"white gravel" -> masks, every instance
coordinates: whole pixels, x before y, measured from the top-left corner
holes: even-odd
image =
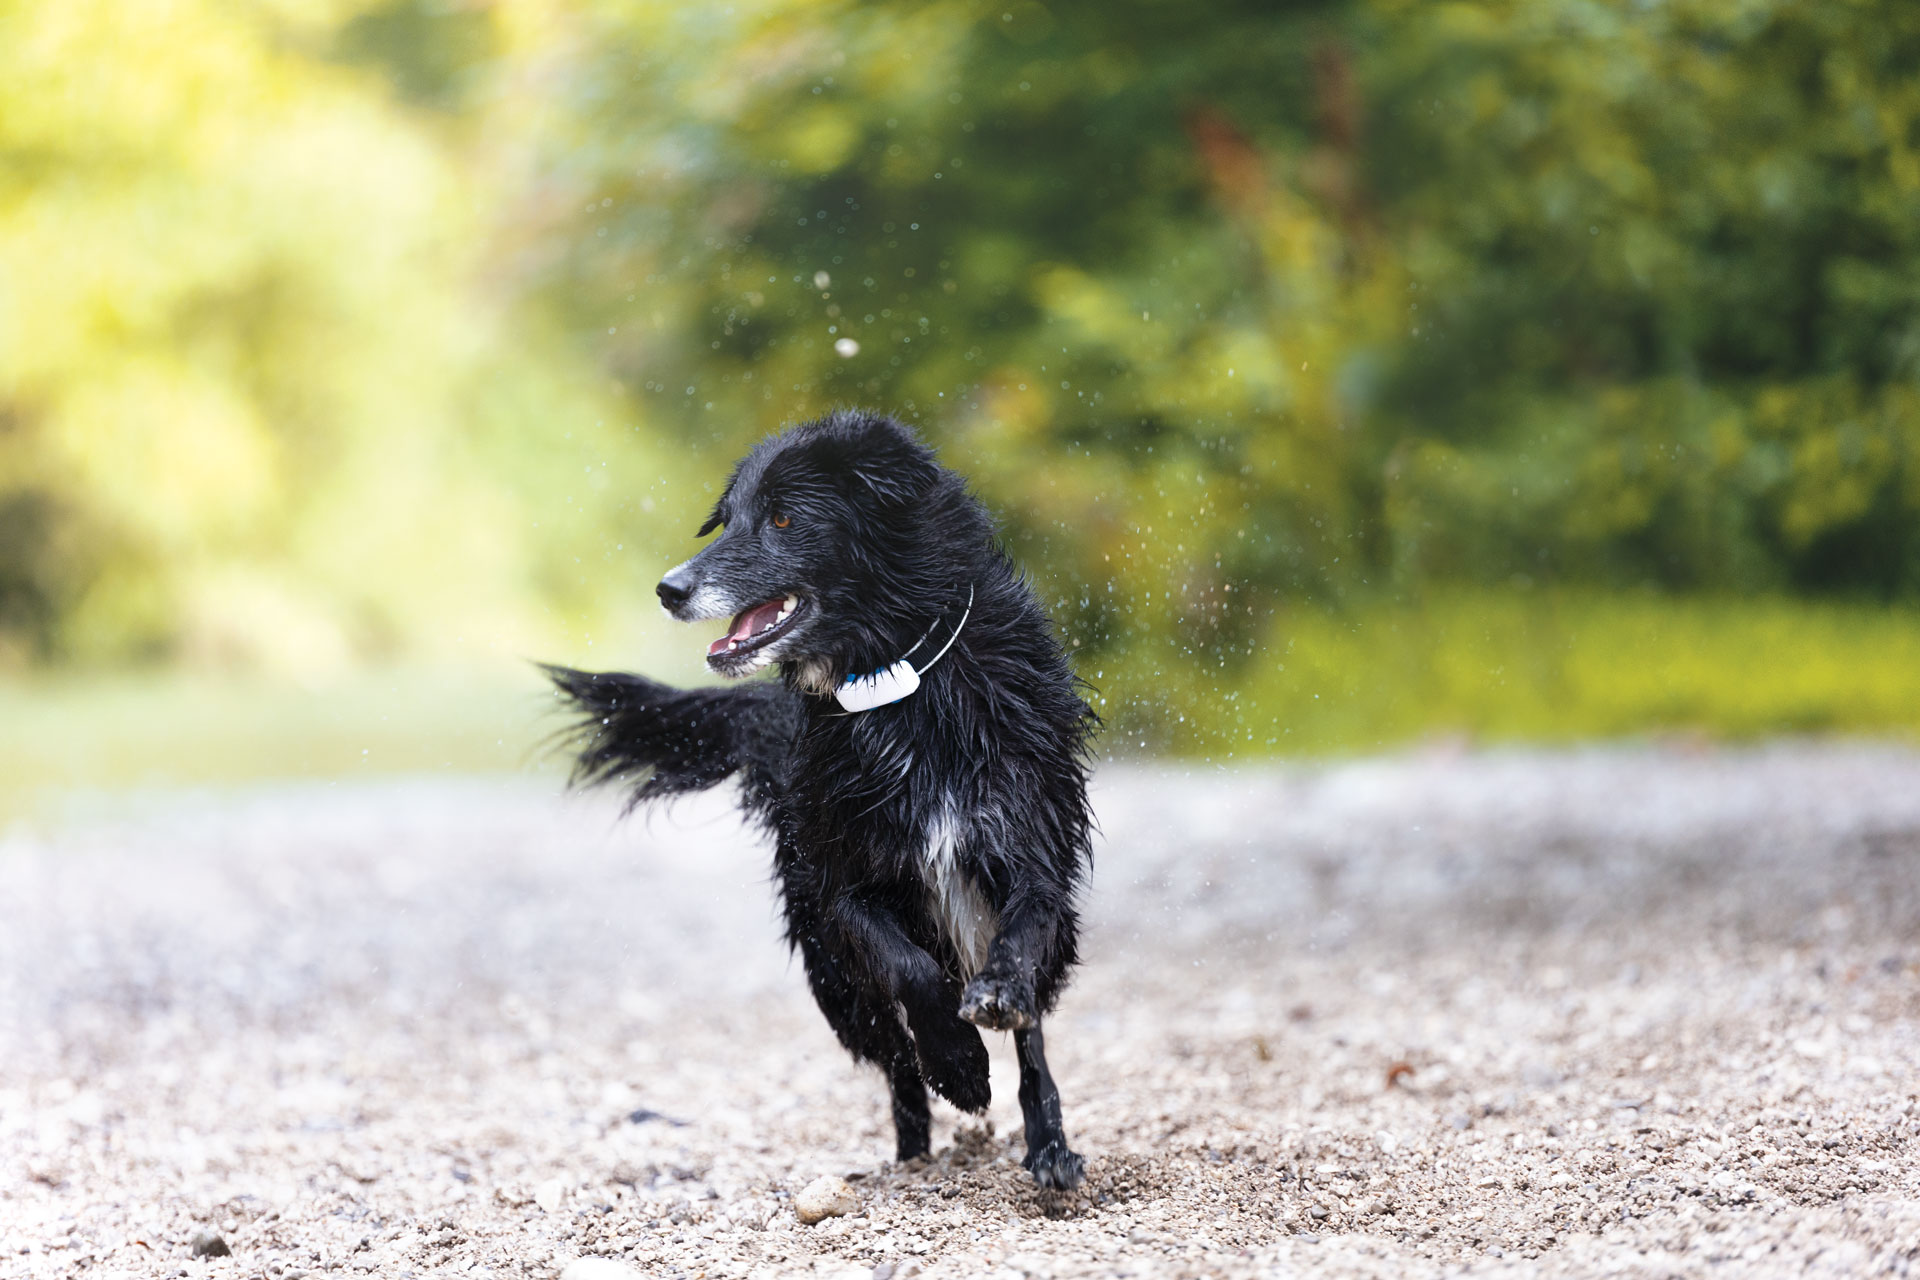
[[[1071,1135],[1091,1164],[1084,1195],[1048,1198],[1019,1169],[1011,1052],[998,1046],[989,1126],[939,1111],[933,1160],[894,1168],[883,1085],[840,1053],[780,947],[763,856],[715,797],[623,825],[603,799],[559,799],[531,780],[432,780],[149,797],[105,815],[0,837],[0,1276],[749,1276],[1267,1275],[1920,1275],[1920,754],[1890,745],[1786,744],[1753,751],[1666,749],[1413,757],[1229,773],[1114,766],[1099,778],[1103,827],[1081,973],[1048,1030]],[[820,1176],[847,1179],[855,1212],[802,1226],[791,1198]],[[192,1257],[200,1234],[220,1235],[232,1257]]]

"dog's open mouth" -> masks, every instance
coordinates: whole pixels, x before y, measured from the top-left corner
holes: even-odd
[[[806,610],[807,602],[795,596],[786,596],[766,602],[743,611],[734,618],[729,632],[711,643],[708,650],[709,660],[746,655],[763,648],[789,631]]]

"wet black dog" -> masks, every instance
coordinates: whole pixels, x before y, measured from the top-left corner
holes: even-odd
[[[1029,1169],[1043,1187],[1070,1188],[1082,1181],[1084,1161],[1067,1147],[1057,1091],[1044,1058],[1041,1024],[1076,957],[1075,893],[1091,861],[1086,742],[1096,721],[1036,598],[995,540],[988,516],[958,478],[906,429],[881,416],[843,412],[770,437],[741,460],[700,535],[724,528],[719,539],[665,576],[656,589],[663,604],[679,620],[733,619],[706,657],[711,670],[736,677],[775,663],[780,681],[681,691],[632,675],[548,668],[559,688],[582,713],[578,780],[635,782],[635,802],[706,788],[738,774],[744,809],[773,835],[789,943],[799,951],[817,1003],[846,1049],[887,1073],[900,1160],[930,1151],[928,1084],[959,1107],[978,1112],[990,1102],[987,1054],[977,1027],[1014,1032]]]

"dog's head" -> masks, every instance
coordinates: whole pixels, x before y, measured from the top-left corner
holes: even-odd
[[[957,481],[907,429],[880,415],[846,412],[794,427],[764,441],[741,460],[699,534],[722,530],[717,540],[664,576],[656,591],[669,614],[684,621],[731,618],[727,632],[708,646],[707,663],[717,673],[738,677],[771,663],[797,663],[824,676],[865,658],[868,650],[885,649],[900,626],[928,616],[927,581],[941,572],[927,552],[926,524],[967,501]]]

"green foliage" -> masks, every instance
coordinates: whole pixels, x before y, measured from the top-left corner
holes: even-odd
[[[717,458],[776,423],[839,402],[877,403],[919,420],[1004,512],[1075,642],[1093,656],[1151,653],[1150,668],[1237,682],[1287,603],[1456,582],[1648,585],[1675,591],[1854,590],[1907,599],[1920,587],[1919,269],[1920,11],[1899,3],[1371,3],[1269,6],[1058,3],[837,4],[768,0],[722,18],[672,5],[592,7],[566,39],[564,143],[546,149],[587,210],[547,284],[549,299],[647,408]]]
[[[334,54],[344,61],[384,69],[402,95],[416,103],[445,109],[460,106],[473,83],[483,75],[490,59],[497,53],[495,28],[485,7],[441,0],[390,0],[354,14],[339,29],[334,41]]]
[[[470,646],[526,652],[613,610],[683,550],[719,469],[758,433],[838,403],[872,404],[918,422],[997,510],[1086,669],[1121,674],[1109,710],[1127,735],[1190,748],[1285,745],[1262,728],[1339,694],[1382,740],[1438,721],[1363,711],[1365,675],[1276,660],[1290,646],[1419,671],[1415,649],[1311,639],[1350,622],[1454,652],[1471,609],[1514,659],[1559,670],[1541,600],[1576,613],[1655,592],[1757,625],[1815,595],[1914,604],[1920,565],[1920,9],[1896,0],[1332,0],[1180,6],[1157,0],[756,0],[706,7],[647,0],[281,0],[259,5],[0,2],[0,647],[55,658],[223,655],[296,667]],[[1538,684],[1569,725],[1624,729],[1688,716],[1610,676],[1571,701]],[[1803,697],[1784,672],[1744,683],[1757,723],[1883,722],[1835,690]],[[1558,723],[1472,681],[1428,689],[1457,724],[1527,733]],[[1734,642],[1705,623],[1641,630],[1719,656]],[[1743,728],[1718,684],[1703,720]],[[1843,627],[1808,630],[1849,653]]]
[[[1419,284],[1418,331],[1398,354],[1381,413],[1413,447],[1391,479],[1397,567],[1410,576],[1547,576],[1656,583],[1678,589],[1772,586],[1911,597],[1919,586],[1920,294],[1920,91],[1920,10],[1899,4],[1693,2],[1656,5],[1379,5],[1362,72],[1390,126],[1368,150],[1369,181],[1404,236],[1405,259]],[[1520,509],[1503,513],[1488,498],[1502,492]]]
[[[577,556],[603,554],[645,518],[595,498],[613,489],[637,501],[673,473],[661,450],[630,438],[595,379],[529,324],[508,330],[502,304],[477,287],[489,226],[477,181],[457,151],[394,107],[377,77],[338,65],[326,53],[373,18],[344,4],[243,6],[200,0],[140,6],[69,0],[0,8],[0,648],[64,660],[186,655],[314,672],[370,656],[525,648],[553,631],[547,614],[588,604]]]

